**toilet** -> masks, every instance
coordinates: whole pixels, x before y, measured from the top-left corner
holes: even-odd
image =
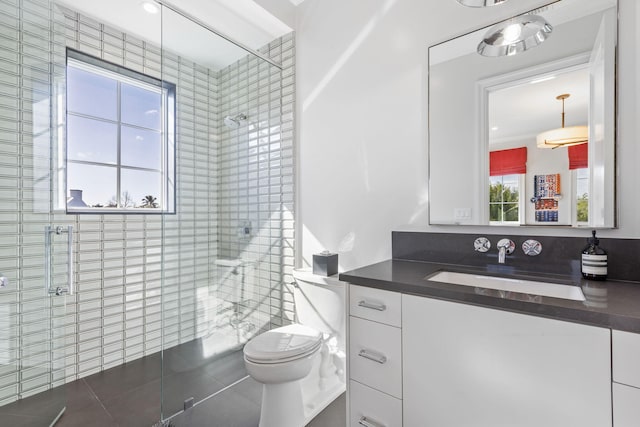
[[[344,390],[344,364],[345,284],[335,277],[314,276],[309,269],[296,269],[293,273],[295,281],[293,292],[295,305],[296,323],[270,330],[254,337],[244,347],[244,359],[248,374],[256,381],[263,384],[262,404],[259,427],[301,427]],[[304,396],[312,396],[314,402],[305,402]]]

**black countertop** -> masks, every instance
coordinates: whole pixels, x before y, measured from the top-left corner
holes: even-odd
[[[339,274],[340,280],[359,285],[408,294],[441,299],[457,302],[591,325],[632,332],[640,333],[640,283],[634,282],[606,281],[590,281],[574,276],[523,271],[508,266],[491,264],[482,267],[402,260],[389,260]],[[441,270],[484,275],[496,275],[504,277],[552,282],[581,287],[587,301],[575,301],[515,292],[503,291],[431,281],[424,279]]]

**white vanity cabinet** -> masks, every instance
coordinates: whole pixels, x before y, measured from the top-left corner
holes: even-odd
[[[403,417],[405,427],[495,427],[499,426],[520,427],[562,426],[599,427],[611,426],[611,375],[610,330],[567,322],[421,297],[402,295],[403,386]]]
[[[402,427],[402,386],[401,299],[401,295],[397,293],[354,285],[349,285],[349,363],[348,367],[349,377],[349,427]]]
[[[640,426],[640,334],[612,330],[612,348],[613,392],[613,418],[615,427],[636,427]]]
[[[353,285],[349,285],[349,372],[348,423],[349,427],[613,427],[640,427],[640,335],[530,315]]]

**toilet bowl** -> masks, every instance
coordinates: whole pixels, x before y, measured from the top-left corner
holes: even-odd
[[[247,372],[254,380],[263,384],[262,404],[259,427],[302,427],[310,418],[344,391],[344,284],[335,277],[314,276],[309,270],[294,270],[295,285],[294,292],[296,323],[267,331],[251,339],[244,347],[244,359]],[[305,402],[305,396],[311,396],[312,402]],[[309,379],[314,383],[309,393]]]
[[[265,332],[250,340],[244,347],[244,359],[248,374],[255,380],[263,384],[262,406],[259,427],[302,427],[304,423],[304,409],[299,381],[308,375],[313,365],[313,358],[323,344],[322,333],[314,329],[298,324],[293,324]]]

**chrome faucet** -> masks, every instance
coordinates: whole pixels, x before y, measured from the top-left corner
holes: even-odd
[[[498,257],[498,262],[503,265],[505,262],[506,255],[514,253],[515,248],[515,244],[512,240],[508,239],[502,239],[497,243],[497,247],[499,252]]]

